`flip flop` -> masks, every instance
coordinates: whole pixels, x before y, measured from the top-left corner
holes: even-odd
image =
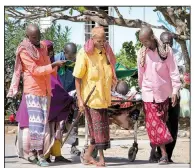
[[[29,156],[27,160],[32,163],[35,164],[37,164],[38,160],[38,158],[34,156]],[[32,160],[32,158],[33,158],[33,159]]]
[[[168,164],[168,160],[167,156],[164,156],[160,158],[159,165],[163,165]]]
[[[42,159],[40,159],[37,163],[38,166],[43,167],[48,167],[49,165],[49,164],[46,160]]]

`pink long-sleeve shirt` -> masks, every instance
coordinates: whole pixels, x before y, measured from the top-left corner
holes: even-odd
[[[153,51],[149,49],[146,52],[146,57],[144,67],[140,67],[140,54],[138,54],[137,62],[138,64],[138,83],[142,91],[142,100],[145,102],[151,102],[155,101],[157,103],[163,102],[169,97],[173,95],[171,94],[177,94],[181,86],[180,77],[178,67],[176,63],[175,57],[173,55],[172,49],[170,48],[167,59],[163,61],[161,59],[158,54],[156,49]]]

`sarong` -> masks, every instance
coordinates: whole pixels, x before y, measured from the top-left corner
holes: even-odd
[[[146,127],[149,138],[152,145],[157,146],[164,145],[169,143],[173,141],[172,137],[166,124],[168,113],[169,103],[169,99],[166,99],[165,101],[161,103],[149,102],[144,102],[144,107],[145,117]]]
[[[48,103],[48,97],[44,96],[36,96],[31,94],[27,94],[25,95],[26,99],[27,108],[29,119],[29,126],[30,144],[30,151],[37,150],[35,151],[42,150],[43,150],[44,141],[45,129],[46,121],[47,117]]]
[[[107,109],[95,109],[87,108],[86,113],[85,111],[87,122],[88,122],[88,126],[89,132],[91,139],[91,145],[95,145],[97,149],[101,149],[105,150],[109,148],[110,148],[110,138],[109,121],[108,116]]]

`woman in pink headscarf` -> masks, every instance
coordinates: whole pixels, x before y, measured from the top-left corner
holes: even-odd
[[[107,109],[111,104],[111,87],[117,82],[114,68],[116,60],[111,48],[105,39],[105,35],[104,28],[100,26],[92,29],[92,38],[87,41],[83,49],[80,50],[77,56],[76,63],[73,74],[76,78],[75,82],[78,100],[79,108],[81,112],[85,112],[88,123],[89,131],[91,139],[91,144],[88,148],[86,152],[82,157],[84,164],[94,164],[98,166],[105,166],[105,163],[103,150],[110,148],[109,125],[108,118]],[[95,161],[91,155],[95,147],[98,149],[100,155],[99,162]],[[94,86],[96,87],[88,102],[85,107],[84,103],[88,95]]]

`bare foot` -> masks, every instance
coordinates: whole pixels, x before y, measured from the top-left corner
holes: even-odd
[[[83,159],[84,165],[92,165],[90,164],[96,165],[97,163],[97,162],[93,157],[89,156],[85,156],[81,159]]]
[[[96,166],[101,167],[105,167],[105,161],[100,161],[96,163]]]

